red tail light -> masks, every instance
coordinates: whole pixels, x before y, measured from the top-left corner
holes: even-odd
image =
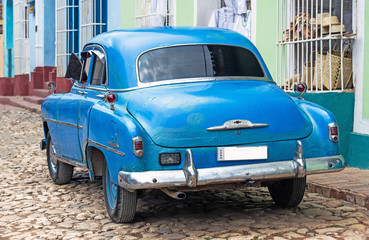
[[[111,103],[115,103],[117,100],[117,95],[114,93],[108,93],[106,96],[106,98],[107,102]]]
[[[336,123],[330,123],[328,126],[329,134],[329,138],[332,142],[336,143],[337,141],[338,143],[339,137],[338,127]]]
[[[142,157],[143,153],[143,143],[142,138],[137,136],[132,139],[133,151],[134,155],[137,157]]]
[[[135,148],[136,152],[138,150],[143,150],[143,146],[142,142],[135,142]]]
[[[304,83],[298,83],[294,85],[294,90],[296,94],[299,94],[299,98],[302,99],[302,95],[307,91],[307,85]]]

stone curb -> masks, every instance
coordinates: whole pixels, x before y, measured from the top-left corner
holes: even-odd
[[[325,197],[338,199],[350,202],[366,208],[369,209],[369,197],[366,195],[361,193],[353,192],[354,191],[340,189],[324,185],[312,182],[308,182],[310,183],[307,183],[307,191],[315,193],[319,193]]]
[[[22,100],[21,97],[12,97],[0,96],[0,104],[7,105],[15,107],[22,108],[28,110],[32,112],[41,113],[41,106],[37,104],[35,104],[28,102]]]

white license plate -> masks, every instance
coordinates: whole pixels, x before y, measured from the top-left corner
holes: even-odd
[[[266,146],[254,146],[250,147],[218,147],[217,150],[217,160],[220,161],[228,161],[247,160],[260,160],[267,159],[268,157],[268,147]]]

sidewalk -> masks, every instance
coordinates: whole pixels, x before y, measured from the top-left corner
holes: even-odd
[[[364,207],[369,208],[369,170],[359,170],[361,169],[347,167],[347,168],[340,172],[324,174],[310,175],[307,178],[307,191],[312,192],[319,193],[326,197],[335,198],[347,201]]]
[[[26,109],[32,112],[41,113],[41,105],[40,105],[43,99],[44,98],[32,96],[0,96],[0,104],[14,106],[12,107],[17,107],[21,108]]]

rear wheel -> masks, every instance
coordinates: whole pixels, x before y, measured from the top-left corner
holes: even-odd
[[[304,196],[306,184],[306,177],[301,178],[285,179],[274,183],[268,186],[269,191],[272,198],[276,205],[284,208],[287,207],[294,207],[301,203],[302,200]]]
[[[105,162],[103,169],[103,186],[105,202],[108,214],[112,221],[119,223],[131,222],[134,218],[136,210],[137,196],[137,192],[130,192],[112,182],[109,171]]]
[[[50,176],[54,183],[60,185],[65,184],[70,182],[72,178],[74,166],[58,161],[54,145],[50,135],[50,133],[48,133],[47,138],[47,160],[49,172]]]

